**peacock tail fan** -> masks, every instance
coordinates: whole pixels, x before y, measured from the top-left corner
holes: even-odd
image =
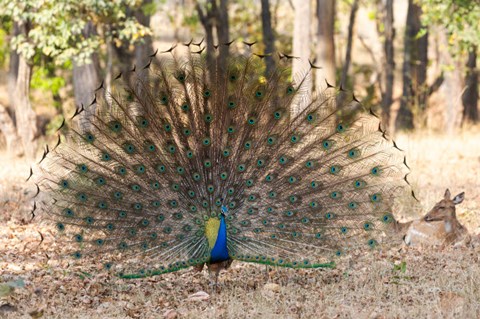
[[[384,242],[393,226],[392,206],[395,198],[406,188],[404,156],[379,127],[379,120],[372,114],[365,111],[355,98],[331,86],[310,98],[303,77],[293,78],[288,61],[277,60],[277,69],[266,77],[262,56],[233,54],[225,62],[209,65],[204,55],[192,50],[183,55],[173,50],[151,60],[143,70],[133,71],[127,83],[117,76],[108,92],[101,85],[91,106],[96,108],[95,115],[87,119],[80,108],[74,116],[89,123],[86,130],[72,124],[63,142],[45,156],[38,168],[36,182],[41,191],[37,200],[39,208],[48,220],[55,224],[69,257],[80,262],[86,259],[127,278],[150,276],[174,271],[191,266],[231,259],[283,267],[304,268],[331,267],[338,256],[369,251]],[[302,109],[296,115],[292,109]]]

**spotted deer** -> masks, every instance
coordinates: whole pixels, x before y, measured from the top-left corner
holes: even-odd
[[[452,199],[449,189],[447,189],[442,200],[437,203],[422,219],[413,221],[409,227],[404,240],[406,244],[410,246],[433,245],[439,245],[443,246],[452,245],[459,245],[463,243],[468,243],[469,236],[466,228],[460,224],[456,217],[456,213],[455,206],[463,202],[464,198],[464,192],[457,195]]]

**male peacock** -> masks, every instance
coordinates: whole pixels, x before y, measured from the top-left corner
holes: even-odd
[[[184,55],[177,55],[177,50],[168,50],[161,59],[153,58],[142,71],[132,71],[127,82],[120,85],[123,77],[117,76],[109,93],[100,86],[92,106],[97,108],[94,117],[87,120],[81,107],[74,115],[88,121],[87,129],[70,129],[65,142],[60,143],[50,152],[46,151],[39,167],[37,182],[40,191],[39,206],[69,243],[71,257],[81,260],[88,257],[125,278],[135,278],[171,272],[191,266],[218,265],[226,267],[234,260],[284,267],[303,268],[332,267],[336,256],[369,250],[380,244],[389,228],[393,229],[392,201],[406,185],[404,178],[406,167],[402,153],[386,137],[374,115],[363,111],[357,100],[330,86],[320,94],[310,98],[305,93],[304,77],[293,79],[285,57],[281,55],[275,72],[264,77],[263,56],[233,54],[225,60],[216,58],[210,63],[201,52],[191,49]],[[298,115],[290,112],[300,107]]]

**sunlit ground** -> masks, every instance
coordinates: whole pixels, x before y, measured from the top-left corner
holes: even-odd
[[[17,281],[22,278],[25,285],[0,298],[0,317],[29,318],[42,315],[49,318],[277,318],[480,318],[480,277],[479,246],[447,249],[443,251],[405,248],[399,245],[389,250],[343,260],[335,270],[309,270],[267,269],[263,266],[235,263],[229,271],[221,274],[220,285],[216,291],[210,286],[207,272],[198,273],[190,270],[142,280],[121,280],[98,272],[86,263],[82,269],[69,267],[67,263],[58,264],[46,258],[55,247],[51,230],[47,226],[29,222],[30,216],[32,190],[27,190],[24,181],[28,174],[29,164],[22,160],[11,160],[3,154],[0,158],[0,282]],[[466,191],[465,201],[457,207],[457,216],[472,234],[480,234],[480,129],[468,129],[455,136],[421,133],[398,135],[397,144],[407,153],[407,161],[412,171],[409,179],[420,202],[417,207],[403,207],[399,214],[402,219],[412,219],[424,213],[440,199],[447,187],[455,194]],[[40,232],[45,238],[40,246]],[[80,270],[86,271],[89,275],[82,274]]]

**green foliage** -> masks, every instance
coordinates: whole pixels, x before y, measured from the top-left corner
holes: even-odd
[[[394,274],[396,272],[405,273],[407,269],[407,265],[405,261],[403,261],[399,264],[394,264],[393,266],[393,270]]]
[[[156,0],[158,1],[153,1],[149,3],[144,3],[141,8],[142,11],[144,15],[149,16],[151,16],[155,14],[157,10],[159,4],[164,4],[166,0]]]
[[[31,83],[31,87],[35,89],[41,89],[45,91],[50,91],[54,95],[58,95],[60,90],[65,84],[65,79],[62,77],[54,76],[50,76],[49,70],[43,67],[40,67],[35,69],[32,75]]]
[[[0,67],[3,67],[6,63],[10,48],[9,49],[8,37],[9,33],[10,33],[13,26],[12,20],[8,17],[4,16],[0,13]]]
[[[369,10],[367,14],[369,19],[369,20],[374,21],[376,20],[376,16],[377,14],[375,10],[370,10],[370,12]]]
[[[8,44],[6,40],[6,38],[7,34],[5,30],[1,29],[0,30],[0,67],[3,67],[5,63],[8,52]]]
[[[183,23],[186,26],[190,28],[195,28],[199,26],[199,19],[198,14],[194,13],[190,14],[188,14],[184,16]]]
[[[443,27],[447,30],[449,37],[449,46],[453,53],[460,53],[469,49],[473,46],[480,47],[480,6],[477,0],[418,0],[423,10],[422,23],[427,26],[438,25]]]
[[[6,16],[22,25],[29,25],[29,34],[22,34],[12,39],[12,47],[28,59],[32,59],[35,54],[40,53],[53,58],[57,64],[61,65],[70,60],[80,64],[88,62],[91,55],[108,39],[112,40],[118,45],[125,42],[133,43],[149,33],[149,29],[142,25],[133,17],[127,16],[125,8],[137,8],[142,2],[137,0],[87,0],[83,1],[71,0],[0,0],[0,5],[3,9],[1,15]],[[92,34],[86,36],[84,31],[90,22],[96,28]]]

